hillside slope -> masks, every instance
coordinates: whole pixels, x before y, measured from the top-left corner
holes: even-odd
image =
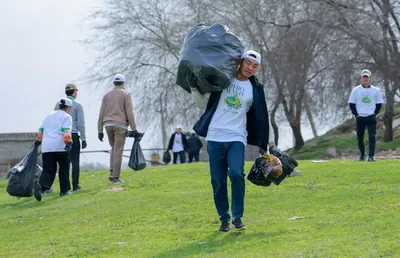
[[[356,124],[354,118],[347,120],[339,126],[329,131],[325,134],[317,137],[305,142],[305,144],[303,148],[297,151],[290,149],[287,151],[299,160],[304,159],[331,158],[333,157],[327,153],[329,148],[335,148],[337,156],[337,158],[352,158],[360,156],[357,143],[356,128]],[[400,106],[395,108],[394,124],[393,122],[394,132],[394,141],[390,142],[383,142],[384,130],[383,115],[383,111],[377,115],[378,124],[377,125],[377,135],[376,156],[382,158],[385,156],[390,156],[386,151],[391,150],[398,150],[390,153],[393,156],[400,156]],[[366,150],[368,150],[368,134],[366,129],[365,138]]]

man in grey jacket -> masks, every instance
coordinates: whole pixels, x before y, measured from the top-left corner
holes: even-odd
[[[72,186],[73,192],[82,188],[79,184],[80,170],[80,153],[81,147],[84,149],[87,147],[85,129],[84,112],[81,104],[76,101],[78,90],[77,86],[74,84],[67,84],[65,87],[65,93],[68,99],[70,99],[73,103],[70,114],[72,117],[73,124],[72,127],[72,137],[73,143],[72,148],[70,152],[70,159],[72,166]],[[57,102],[55,109],[56,111],[58,108],[58,104]],[[82,147],[80,141],[80,139],[82,142]]]

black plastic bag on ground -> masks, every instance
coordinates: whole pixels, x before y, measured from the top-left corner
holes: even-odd
[[[165,164],[169,164],[171,161],[171,156],[169,152],[170,151],[166,151],[165,153],[164,151],[163,157],[163,161]]]
[[[20,197],[31,197],[33,194],[33,189],[35,178],[37,173],[41,173],[41,169],[39,172],[37,166],[38,146],[33,145],[27,155],[17,164],[11,169],[8,177],[8,181],[6,190],[11,196]]]
[[[131,152],[129,161],[128,166],[134,170],[136,171],[144,169],[146,167],[146,163],[139,141],[141,140],[135,139]]]
[[[192,28],[185,37],[181,52],[178,66],[177,79],[176,83],[191,94],[191,88],[197,88],[201,94],[224,90],[229,87],[231,79],[234,78],[240,61],[244,51],[243,45],[239,38],[232,33],[227,27],[218,23],[210,26],[201,23]]]

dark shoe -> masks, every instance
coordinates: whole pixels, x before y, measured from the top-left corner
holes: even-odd
[[[240,218],[235,218],[232,222],[232,223],[234,226],[236,230],[242,230],[246,229],[246,226],[245,225]]]
[[[37,201],[41,201],[42,197],[42,187],[37,181],[34,186],[34,196]]]
[[[113,180],[113,184],[117,184],[124,183],[124,181],[118,178],[114,178]]]
[[[67,195],[71,195],[73,193],[70,191],[66,191],[68,192],[60,193],[60,197]]]
[[[365,161],[365,155],[361,155],[359,159],[359,161]]]
[[[375,162],[376,161],[374,157],[375,156],[369,156],[368,158],[368,162]]]
[[[229,232],[230,230],[230,223],[226,221],[225,221],[223,222],[222,222],[220,227],[219,230],[221,232]]]
[[[108,176],[109,181],[113,182],[114,178],[113,175],[113,171],[110,171],[109,178]]]
[[[73,186],[73,191],[76,191],[83,188],[79,185],[75,185],[77,186]]]

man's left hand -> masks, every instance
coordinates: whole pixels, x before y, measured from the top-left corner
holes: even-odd
[[[85,149],[87,147],[87,143],[84,139],[84,141],[82,141],[82,149]]]
[[[269,142],[268,145],[269,147],[276,146],[275,143],[276,142]]]

